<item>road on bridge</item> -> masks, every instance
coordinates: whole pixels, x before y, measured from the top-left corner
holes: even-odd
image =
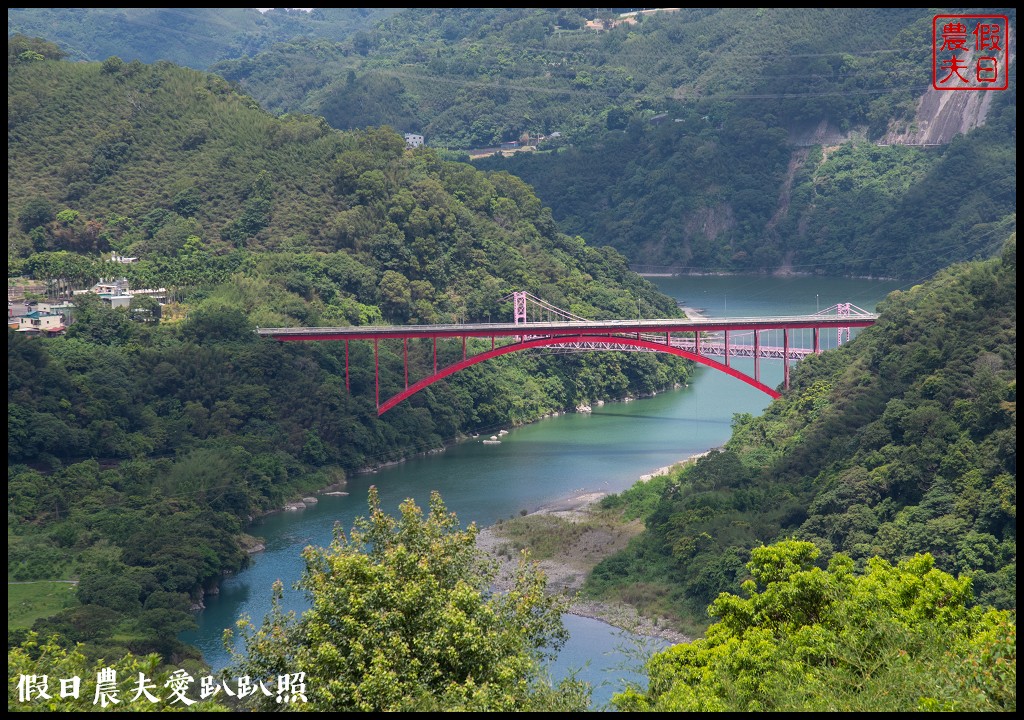
[[[876,322],[877,315],[860,310],[853,314],[848,303],[814,315],[769,318],[588,320],[572,316],[568,319],[526,321],[525,294],[517,293],[516,323],[506,323],[280,328],[257,328],[258,335],[281,341],[343,341],[345,345],[346,387],[350,389],[349,341],[373,341],[374,349],[376,403],[379,415],[420,390],[466,367],[512,352],[544,347],[589,351],[626,350],[668,353],[694,360],[731,375],[774,397],[781,393],[761,382],[759,364],[760,358],[779,358],[784,360],[784,387],[789,388],[789,362],[821,351],[820,332],[834,328],[840,345],[844,334],[849,338],[850,329],[870,326]],[[379,342],[402,340],[406,388],[382,403],[380,399]],[[409,339],[431,339],[433,346],[433,373],[411,385],[409,381],[408,343]],[[437,343],[438,339],[460,339],[462,344],[462,359],[438,368]],[[808,348],[790,345],[790,331],[809,330],[813,335],[812,347]],[[752,377],[734,368],[729,362],[733,357],[754,357],[754,372]],[[466,342],[472,338],[490,338],[490,349],[469,355]],[[782,333],[782,345],[762,344],[762,332]]]

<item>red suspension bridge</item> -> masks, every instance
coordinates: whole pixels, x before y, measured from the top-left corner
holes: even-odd
[[[424,325],[291,328],[257,328],[258,335],[282,341],[341,341],[345,343],[346,387],[350,390],[349,343],[356,340],[373,342],[376,403],[379,416],[417,392],[465,368],[505,354],[538,348],[554,348],[560,351],[630,351],[667,353],[687,358],[729,374],[775,398],[781,394],[761,381],[760,359],[783,359],[785,389],[789,387],[789,364],[821,350],[826,332],[839,346],[850,339],[851,329],[874,325],[878,316],[848,303],[840,303],[812,315],[767,318],[591,320],[575,316],[525,292],[516,292],[504,299],[513,301],[514,323],[484,323]],[[405,389],[380,402],[380,342],[402,340]],[[431,339],[433,368],[430,375],[409,383],[409,343],[411,339]],[[438,365],[438,341],[461,341],[461,358]],[[730,362],[735,358],[753,358],[753,375],[741,371]],[[489,348],[468,352],[469,339],[490,339]],[[810,342],[791,342],[791,333],[799,331],[800,338],[810,333]]]

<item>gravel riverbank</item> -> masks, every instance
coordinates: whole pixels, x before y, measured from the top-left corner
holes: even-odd
[[[541,560],[538,564],[547,576],[549,590],[576,596],[590,571],[597,563],[624,548],[630,539],[642,531],[643,527],[639,520],[613,528],[605,526],[589,528],[568,545],[558,558]],[[631,606],[625,604],[597,602],[577,599],[570,608],[569,613],[599,620],[639,635],[661,638],[673,643],[690,642],[691,638],[669,627],[663,619],[643,617]],[[511,549],[512,542],[503,534],[503,526],[499,524],[480,529],[477,539],[477,546],[499,562],[499,571],[495,583],[496,590],[508,590],[520,556]],[[587,519],[605,493],[588,493],[567,498],[539,509],[530,515],[552,515],[564,521],[577,523]],[[667,473],[671,467],[662,468],[642,477],[641,481]]]

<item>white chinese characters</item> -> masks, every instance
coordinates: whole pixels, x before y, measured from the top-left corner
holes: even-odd
[[[275,697],[278,704],[307,703],[305,673],[284,674],[276,677],[276,685],[271,679],[255,679],[245,676],[235,678],[233,683],[210,676],[200,677],[197,698],[188,696],[195,683],[195,678],[182,668],[171,672],[164,684],[165,692],[161,695],[157,684],[141,672],[125,691],[126,703],[148,702],[152,704],[163,702],[176,705],[190,706],[200,701],[210,699],[223,691],[225,695],[241,699],[260,692],[267,697]],[[106,667],[98,672],[92,688],[93,704],[105,708],[123,702],[115,668]],[[18,701],[24,703],[52,700],[57,690],[51,688],[49,675],[18,675]],[[82,695],[83,682],[79,676],[59,679],[59,699],[79,699]]]

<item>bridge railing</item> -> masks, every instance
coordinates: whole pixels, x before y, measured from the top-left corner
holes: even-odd
[[[821,345],[822,333],[829,328],[837,331],[837,345],[849,338],[850,328],[872,325],[876,316],[848,303],[841,303],[814,314],[781,318],[681,318],[592,321],[561,309],[521,290],[503,299],[513,301],[514,323],[461,323],[430,325],[279,328],[257,328],[257,334],[283,341],[342,341],[345,345],[345,385],[350,390],[349,343],[355,341],[372,342],[373,348],[375,390],[379,415],[429,385],[474,364],[512,352],[527,351],[563,352],[608,351],[666,352],[694,360],[723,371],[777,398],[779,392],[760,381],[759,359],[768,358],[783,359],[784,386],[789,387],[789,363],[828,348]],[[381,403],[379,344],[400,341],[405,389]],[[422,369],[424,356],[434,370],[424,378],[410,382],[410,342],[431,342],[425,353],[413,346],[421,359],[411,364]],[[452,340],[461,341],[461,359],[453,359],[452,346],[440,347],[443,356],[439,365],[439,343]],[[730,358],[753,358],[753,374],[731,365]],[[480,352],[480,341],[490,340],[490,348]]]

